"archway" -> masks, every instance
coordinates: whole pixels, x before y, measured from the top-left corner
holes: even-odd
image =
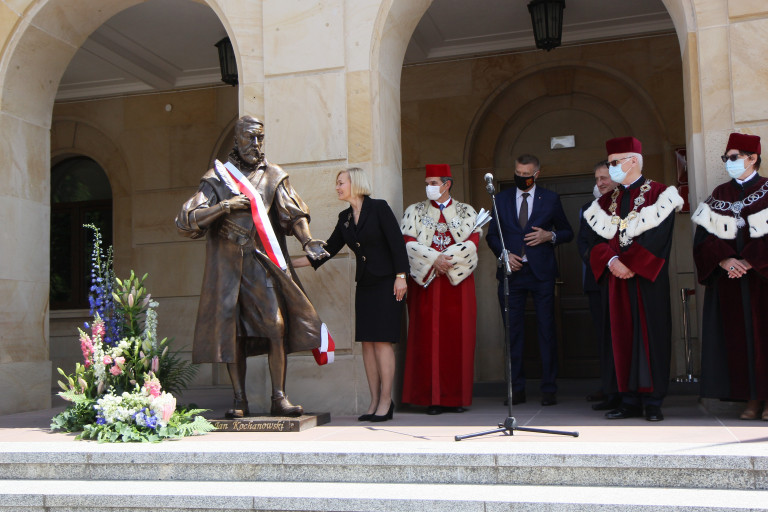
[[[534,75],[549,67],[552,73],[548,76],[544,73],[529,81],[527,91],[517,90],[527,102],[537,97],[533,90],[550,91],[564,82],[593,79],[596,87],[576,87],[569,106],[564,104],[560,107],[573,112],[591,110],[601,112],[600,117],[610,119],[603,133],[615,133],[632,128],[638,136],[645,139],[644,144],[654,154],[647,165],[648,170],[655,167],[658,172],[656,178],[674,184],[672,145],[686,145],[693,161],[701,149],[700,141],[692,134],[701,128],[693,121],[699,92],[698,88],[691,85],[692,68],[689,33],[695,30],[692,3],[686,0],[665,0],[664,4],[674,24],[677,35],[673,43],[664,45],[664,52],[672,51],[682,56],[682,66],[678,65],[678,78],[670,90],[685,101],[685,110],[678,109],[680,122],[673,128],[677,134],[684,133],[671,144],[658,137],[666,129],[668,120],[659,115],[658,107],[648,108],[649,102],[643,87],[635,88],[623,81],[610,69],[576,57],[565,48],[553,52],[553,62],[538,69],[529,65],[535,58],[527,58],[528,72]],[[388,103],[380,100],[375,113],[380,132],[388,137],[390,141],[374,140],[374,148],[381,150],[400,149],[400,155],[417,151],[422,140],[414,141],[412,130],[405,135],[401,130],[411,130],[420,122],[418,115],[406,110],[401,98],[400,105],[394,105],[392,84],[400,81],[403,70],[396,66],[413,28],[429,7],[428,2],[414,6],[394,1],[384,3],[380,12],[381,41],[377,50],[375,42],[374,60],[389,51],[385,65],[372,66],[378,73],[375,80]],[[466,182],[459,185],[460,200],[468,200],[477,206],[487,206],[488,198],[481,189],[483,173],[498,166],[496,159],[499,148],[499,135],[503,129],[513,132],[524,126],[526,111],[509,110],[501,116],[492,111],[504,101],[510,101],[511,95],[503,100],[499,97],[490,112],[488,103],[475,108],[466,97],[459,101],[453,119],[460,124],[464,123],[468,111],[475,118],[463,141],[465,150],[463,158],[445,157],[446,152],[437,150],[430,152],[428,158],[450,159],[456,177],[457,167],[463,167]],[[423,174],[413,163],[419,159],[412,158],[407,172],[403,174],[404,203],[411,203],[421,196],[419,183]],[[621,99],[606,103],[600,96],[608,84],[615,87],[631,100],[628,106]],[[450,118],[451,107],[436,100],[427,110],[441,117],[444,126]],[[484,319],[481,312],[477,324],[486,326],[495,321],[490,319],[490,315],[498,316],[496,304],[478,308],[488,312],[489,318]],[[489,65],[485,68],[490,74],[501,75],[509,71]],[[436,141],[444,133],[436,130],[424,138]],[[545,115],[553,110],[542,103],[537,115]],[[517,115],[517,127],[508,124],[507,114]],[[440,149],[456,146],[456,140],[443,143]],[[534,100],[526,115],[533,116],[536,109]],[[554,72],[566,67],[567,79]],[[495,94],[500,94],[509,86],[508,82],[499,87]],[[430,76],[427,83],[434,84],[439,81]],[[519,74],[509,81],[526,79]],[[468,65],[460,70],[468,77]],[[626,118],[641,120],[634,123],[627,123]],[[393,111],[401,115],[399,120],[392,116]],[[476,368],[484,366],[479,358]],[[473,194],[472,190],[480,190],[480,194]],[[451,65],[447,62],[440,63],[446,67]],[[478,289],[483,285],[478,278]],[[650,55],[654,49],[645,49]],[[585,74],[585,70],[591,70],[591,75]],[[585,166],[583,172],[592,172]],[[393,55],[390,50],[400,51]],[[493,272],[484,272],[492,276]]]
[[[0,274],[0,301],[4,313],[0,326],[2,330],[0,348],[0,383],[9,391],[0,402],[0,413],[46,408],[50,406],[50,381],[38,377],[50,374],[48,281],[50,252],[43,240],[49,240],[51,136],[53,104],[61,77],[74,54],[92,32],[115,14],[142,2],[138,0],[40,0],[32,3],[18,18],[0,59],[0,145],[0,177],[5,185],[0,216],[9,221],[0,241],[0,257],[4,262]],[[260,64],[261,38],[254,35],[250,24],[261,15],[250,3],[242,0],[209,0],[208,4],[221,20],[236,48],[241,45],[248,50],[240,52],[239,66],[241,78],[240,105],[248,104],[252,111],[263,112],[263,95],[255,94],[263,80]],[[130,212],[130,187],[125,183],[125,188],[115,187],[116,203]],[[131,245],[129,228],[123,241],[118,237],[116,244]],[[130,265],[131,251],[124,251],[125,264]],[[228,21],[227,13],[235,13],[235,24]],[[89,128],[82,126],[81,135],[86,135]]]

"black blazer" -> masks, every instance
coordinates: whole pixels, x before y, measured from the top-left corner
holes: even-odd
[[[405,244],[397,219],[386,201],[365,196],[364,197],[358,224],[355,225],[351,206],[339,214],[338,221],[332,234],[327,240],[326,250],[331,256],[321,260],[310,260],[311,265],[316,269],[336,254],[346,244],[356,256],[356,271],[355,280],[359,281],[366,272],[377,277],[393,276],[398,273],[409,273],[409,264]]]
[[[581,207],[579,213],[580,225],[577,240],[578,252],[583,262],[582,277],[583,289],[585,293],[592,292],[600,292],[600,286],[596,283],[593,272],[591,270],[589,258],[590,240],[590,235],[593,231],[583,216],[584,212],[592,205],[591,201]]]

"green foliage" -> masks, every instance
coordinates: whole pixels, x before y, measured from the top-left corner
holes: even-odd
[[[173,429],[181,436],[197,435],[217,430],[208,420],[198,415],[206,409],[191,409],[178,411],[169,421],[168,428]]]
[[[73,391],[66,392],[72,403],[68,408],[52,418],[51,429],[66,432],[76,432],[82,430],[83,426],[92,423],[96,421],[96,412],[94,408],[95,400],[87,397],[81,394],[77,394]]]
[[[150,306],[151,296],[143,285],[149,274],[145,274],[139,280],[132,269],[128,279],[121,281],[118,277],[114,279],[116,285],[112,294],[115,302],[122,311],[123,325],[123,334],[127,337],[137,337],[142,335],[143,331],[143,321]]]
[[[150,442],[155,443],[167,439],[177,439],[188,436],[204,434],[215,430],[214,426],[199,414],[206,409],[192,409],[190,410],[176,410],[167,425],[155,430],[139,426],[133,423],[121,422],[110,424],[103,424],[91,423],[84,426],[82,433],[78,435],[76,439],[96,440],[100,443],[107,442]]]
[[[198,367],[193,365],[187,360],[181,358],[178,351],[167,352],[166,339],[163,339],[159,344],[164,347],[165,356],[159,360],[159,370],[157,373],[158,377],[163,384],[163,388],[168,392],[181,395],[189,385],[197,374]]]
[[[74,374],[66,374],[61,368],[57,368],[57,372],[64,377],[64,381],[58,381],[58,385],[64,392],[59,394],[66,400],[73,401],[78,395],[82,395],[87,398],[95,399],[99,394],[97,385],[94,378],[93,368],[87,368],[82,364],[78,362],[76,365]]]

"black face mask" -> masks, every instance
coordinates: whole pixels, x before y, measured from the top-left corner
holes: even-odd
[[[514,181],[517,188],[521,190],[526,190],[533,186],[535,179],[534,175],[528,177],[522,176],[515,174],[514,177]]]

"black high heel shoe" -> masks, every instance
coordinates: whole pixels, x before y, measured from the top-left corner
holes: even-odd
[[[371,420],[374,416],[374,414],[363,414],[356,419],[361,422],[367,421],[371,421]]]
[[[393,418],[394,404],[392,400],[388,412],[384,415],[378,415],[372,414],[369,421],[374,422],[381,422],[389,420]]]

